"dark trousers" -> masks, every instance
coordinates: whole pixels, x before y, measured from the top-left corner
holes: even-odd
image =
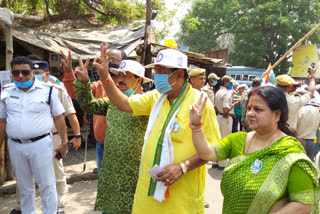
[[[243,116],[239,115],[235,115],[237,116],[234,118],[233,118],[232,133],[238,132],[238,128],[239,122],[240,124],[240,129],[239,131],[242,131],[243,126],[242,128],[241,117]]]
[[[314,152],[314,140],[304,139],[303,138],[304,144],[304,148],[308,157],[310,158],[313,163],[315,155]]]

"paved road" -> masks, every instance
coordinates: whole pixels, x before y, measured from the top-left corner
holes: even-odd
[[[100,212],[94,212],[93,209],[95,201],[96,194],[97,180],[93,181],[87,181],[77,182],[69,185],[69,190],[67,194],[68,205],[65,210],[67,214],[91,214],[102,213]],[[208,165],[206,186],[205,199],[209,204],[209,208],[205,208],[205,214],[220,214],[222,210],[222,196],[220,190],[220,182],[222,171],[215,169],[211,169],[209,165]],[[12,208],[16,206],[15,198],[15,194],[10,196],[0,198],[0,214],[8,214]],[[41,213],[41,202],[38,190],[36,199],[37,209],[37,213]]]

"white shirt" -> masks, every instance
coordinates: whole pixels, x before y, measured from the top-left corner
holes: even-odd
[[[299,96],[294,96],[290,95],[287,93],[285,93],[286,98],[288,106],[288,111],[289,109],[288,116],[288,122],[290,126],[288,127],[295,129],[296,129],[297,126],[298,114],[300,110],[304,105],[308,104],[310,100],[310,96],[307,94],[306,94]]]
[[[316,107],[309,105],[307,106],[303,106],[299,112],[298,117],[299,118],[297,124],[297,133],[299,138],[311,140],[316,138],[316,132],[319,127],[320,119],[320,115],[319,111]]]
[[[64,109],[55,90],[52,91],[50,106],[47,102],[49,94],[50,86],[40,82],[39,80],[35,79],[34,83],[30,89],[26,92],[22,91],[12,83],[7,85],[2,88],[0,103],[0,118],[7,118],[7,124],[6,131],[9,138],[17,139],[38,137],[39,136],[49,132],[54,128],[53,116],[57,116],[64,113]]]

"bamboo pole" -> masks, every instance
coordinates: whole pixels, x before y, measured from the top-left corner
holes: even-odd
[[[4,184],[5,178],[5,165],[4,167],[5,159],[5,142],[3,142],[2,146],[0,148],[0,152],[3,159],[3,167],[0,168],[0,186]]]
[[[268,69],[267,70],[260,78],[260,81],[265,76],[279,64],[283,61],[286,56],[288,55],[298,46],[306,39],[311,35],[320,27],[320,23],[310,31],[303,37],[293,46],[275,63]]]
[[[43,17],[36,16],[26,15],[18,14],[14,14],[14,19],[19,19],[27,21],[41,22],[45,20],[44,19]]]

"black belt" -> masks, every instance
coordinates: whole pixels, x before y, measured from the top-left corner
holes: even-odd
[[[224,115],[224,113],[222,113],[218,112],[218,115]],[[227,114],[232,117],[234,115],[232,114]]]
[[[23,143],[23,141],[27,141],[30,140],[32,142],[38,141],[39,140],[51,134],[49,133],[45,133],[47,134],[44,134],[40,136],[32,138],[26,139],[14,139],[12,138],[10,139],[16,142]]]

